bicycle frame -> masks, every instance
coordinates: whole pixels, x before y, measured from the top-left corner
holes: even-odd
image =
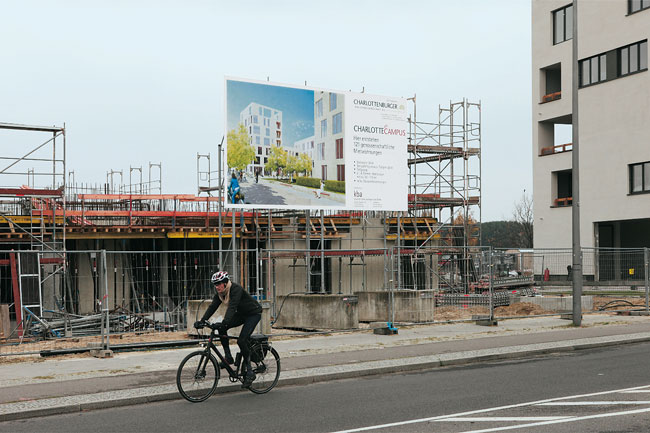
[[[230,377],[233,379],[240,380],[241,376],[239,371],[242,367],[243,363],[243,360],[241,360],[239,365],[234,369],[227,363],[224,356],[218,349],[213,340],[215,337],[219,338],[225,337],[231,340],[237,340],[238,337],[231,336],[227,335],[215,334],[215,329],[211,329],[211,331],[206,344],[206,353],[208,353],[212,350],[223,364],[228,372]],[[204,361],[206,365],[199,365],[199,372],[206,367],[208,360],[207,356]]]

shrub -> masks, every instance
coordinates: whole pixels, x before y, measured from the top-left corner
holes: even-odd
[[[315,188],[319,188],[320,186],[320,179],[316,178],[306,177],[297,177],[296,180],[296,184],[298,185],[310,187]]]
[[[345,193],[345,182],[343,181],[327,180],[325,182],[325,190],[342,193]]]

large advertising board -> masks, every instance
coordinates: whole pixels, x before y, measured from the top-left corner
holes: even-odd
[[[402,98],[380,96],[363,93],[344,92],[308,87],[298,87],[259,81],[225,78],[226,142],[224,164],[227,207],[285,209],[328,209],[402,211],[407,210],[408,177],[407,158],[407,127],[406,100]]]

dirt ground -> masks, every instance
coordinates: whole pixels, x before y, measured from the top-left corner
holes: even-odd
[[[10,344],[0,344],[0,355],[10,353],[27,353],[59,349],[88,347],[101,342],[101,336],[87,336],[85,337],[65,338],[33,342],[22,342],[19,346],[15,341]],[[117,344],[168,341],[187,340],[189,336],[185,330],[175,332],[146,332],[122,334],[113,334],[110,338],[111,344]],[[436,321],[471,320],[473,316],[484,316],[489,314],[488,307],[475,306],[464,308],[456,306],[444,306],[436,309]],[[605,310],[625,310],[641,308],[645,306],[645,299],[640,297],[595,296],[594,301],[594,312],[605,306],[610,306]],[[557,314],[557,312],[545,310],[535,304],[527,302],[522,302],[495,308],[494,313],[496,317],[509,317]],[[307,335],[302,331],[283,329],[273,329],[272,333],[276,339],[294,338]],[[25,356],[14,357],[0,356],[0,364],[8,362],[18,362],[22,360],[27,360]],[[64,356],[68,357],[84,357],[91,356],[87,353]],[[37,354],[29,360],[40,359]],[[360,328],[367,328],[367,324],[360,324]]]

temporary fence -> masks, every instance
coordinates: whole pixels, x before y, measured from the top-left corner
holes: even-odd
[[[225,270],[252,294],[270,305],[270,320],[274,327],[306,330],[361,329],[379,324],[429,323],[562,313],[572,309],[571,294],[573,258],[571,249],[497,250],[484,247],[449,247],[426,245],[349,249],[238,249],[183,251],[115,251],[97,250],[58,252],[16,251],[0,252],[0,323],[5,343],[0,349],[28,340],[100,335],[107,339],[111,334],[129,332],[164,332],[186,329],[197,317],[188,317],[190,301],[207,301],[215,295],[209,282],[211,274],[218,270]],[[648,270],[649,249],[604,249],[584,248],[582,252],[583,294],[583,314],[598,311],[648,311],[649,298]]]

